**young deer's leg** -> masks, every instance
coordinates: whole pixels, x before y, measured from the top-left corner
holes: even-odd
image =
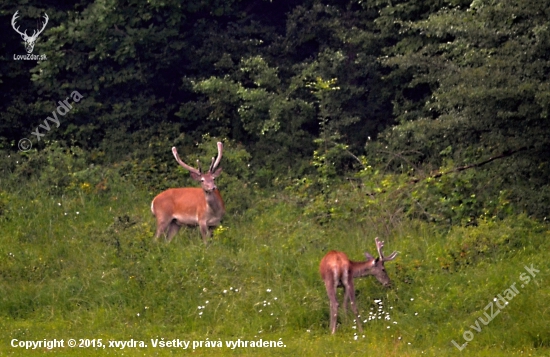
[[[354,287],[353,278],[350,273],[350,276],[346,287],[346,291],[350,290],[349,291],[348,295],[349,297],[352,310],[355,316],[356,323],[359,331],[363,332],[360,319],[357,308],[355,298],[355,292]]]
[[[343,309],[344,315],[347,315],[347,307],[349,296],[349,291],[350,291],[348,283],[349,272],[344,272],[344,274],[342,276],[342,285],[344,290]]]
[[[337,281],[334,281],[334,279],[326,279],[325,284],[330,304],[330,329],[332,334],[334,334],[336,330],[337,318],[338,302],[336,297],[336,293]]]
[[[168,242],[170,242],[177,233],[179,231],[180,227],[175,221],[172,221],[169,225],[167,229],[166,240]]]

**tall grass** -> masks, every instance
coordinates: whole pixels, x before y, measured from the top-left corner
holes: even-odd
[[[389,231],[385,225],[370,226],[348,219],[334,220],[321,225],[288,198],[257,195],[249,210],[228,213],[221,227],[217,228],[208,246],[204,245],[197,229],[182,229],[170,244],[153,241],[154,222],[148,206],[155,192],[133,186],[124,180],[114,182],[108,190],[92,191],[85,184],[59,195],[38,179],[30,179],[24,183],[3,181],[2,197],[7,207],[0,217],[0,330],[2,337],[0,355],[40,354],[48,350],[27,351],[10,347],[10,340],[70,339],[143,340],[150,344],[147,349],[57,349],[52,351],[61,355],[172,355],[177,349],[152,349],[149,339],[156,338],[204,341],[263,340],[284,341],[285,348],[196,348],[196,355],[238,354],[318,356],[322,355],[447,356],[544,356],[550,354],[549,295],[550,264],[547,258],[550,243],[548,227],[521,216],[497,222],[481,221],[476,227],[455,227],[445,231],[421,221],[404,221]],[[363,335],[353,327],[353,316],[340,314],[337,335],[328,335],[328,300],[318,272],[319,261],[329,249],[344,250],[352,260],[361,260],[365,251],[375,254],[374,236],[385,239],[387,251],[399,250],[398,258],[386,266],[395,287],[387,291],[373,279],[366,278],[356,281],[357,303],[363,317],[377,316],[364,324]],[[499,314],[478,333],[471,329],[489,302],[515,282],[519,292]],[[541,271],[523,288],[519,278],[528,265]],[[464,343],[463,334],[467,330],[473,331],[473,340],[460,352],[451,342]]]

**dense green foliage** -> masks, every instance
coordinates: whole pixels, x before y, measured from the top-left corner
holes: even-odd
[[[439,186],[460,185],[457,193],[441,187],[425,188],[435,196],[428,201],[451,200],[469,207],[462,216],[475,218],[492,209],[498,199],[512,202],[513,210],[544,219],[550,202],[548,182],[550,88],[548,84],[550,31],[546,22],[550,9],[546,2],[504,1],[398,1],[352,2],[185,1],[83,1],[73,5],[3,2],[0,14],[3,33],[10,34],[2,44],[7,55],[0,68],[2,90],[0,134],[0,149],[14,153],[21,138],[30,138],[37,149],[45,148],[47,139],[93,152],[94,163],[107,164],[138,158],[154,166],[158,155],[168,155],[166,148],[155,146],[162,142],[183,144],[188,152],[206,133],[240,143],[250,154],[251,180],[266,188],[282,181],[316,174],[310,160],[323,161],[324,173],[335,178],[364,167],[360,155],[389,173],[403,173],[416,183],[439,173],[467,167],[475,173],[461,173]],[[50,21],[46,31],[38,38],[35,53],[48,55],[45,61],[14,61],[10,56],[23,50],[17,34],[8,25],[16,9],[25,15],[18,20],[23,28],[34,28],[31,20],[49,12]],[[84,97],[47,132],[42,126],[52,109],[76,90]],[[426,205],[423,209],[431,218],[446,216],[440,207]],[[31,132],[36,129],[45,135],[39,142]],[[466,202],[475,195],[475,205]]]
[[[163,337],[193,339],[284,339],[288,349],[261,351],[272,355],[351,355],[377,352],[381,355],[458,355],[450,340],[459,341],[490,299],[516,282],[525,265],[534,264],[541,272],[461,353],[474,356],[547,355],[550,344],[548,322],[548,218],[550,203],[550,2],[529,0],[325,1],[209,0],[82,0],[74,3],[7,0],[0,4],[1,44],[0,89],[0,330],[11,339],[69,338],[68,330],[86,338],[122,339]],[[325,251],[339,248],[358,260],[364,250],[372,250],[376,234],[402,253],[388,269],[397,289],[385,291],[369,278],[357,285],[361,310],[376,309],[375,298],[394,308],[391,323],[368,323],[364,339],[354,340],[350,319],[342,316],[339,336],[327,338],[328,304],[316,267]],[[194,230],[182,231],[170,245],[153,242],[154,223],[149,210],[150,200],[165,188],[196,185],[174,161],[169,149],[175,145],[186,162],[209,161],[218,140],[224,141],[223,174],[217,179],[228,213],[205,248]],[[48,57],[43,61],[15,60],[25,53],[21,38],[11,27],[12,15],[19,10],[17,25],[31,34],[46,12],[50,22],[35,44],[34,54]],[[24,354],[1,342],[0,354]],[[61,113],[58,108],[65,99],[72,106]],[[32,149],[21,146],[21,138],[31,139]],[[84,355],[106,351],[72,351]]]

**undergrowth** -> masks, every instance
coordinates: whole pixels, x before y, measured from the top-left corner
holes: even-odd
[[[25,181],[2,178],[0,194],[0,330],[3,337],[0,347],[0,355],[40,354],[48,350],[28,351],[10,346],[11,340],[69,339],[146,340],[148,348],[69,349],[53,350],[64,355],[148,354],[169,355],[179,350],[152,348],[151,339],[206,341],[266,340],[283,341],[285,348],[195,348],[196,355],[240,354],[317,356],[324,355],[381,354],[391,356],[473,356],[548,355],[550,346],[549,301],[548,226],[520,214],[501,219],[479,218],[474,225],[441,226],[415,217],[383,222],[384,206],[375,210],[362,207],[359,218],[351,211],[321,219],[304,208],[305,199],[289,193],[275,194],[246,185],[230,173],[219,183],[222,193],[236,208],[231,208],[206,247],[196,229],[182,229],[171,243],[153,241],[154,221],[148,205],[157,192],[119,175],[115,168],[94,171],[93,167],[80,165],[78,175],[55,179],[55,171],[29,175]],[[354,329],[352,315],[340,314],[337,335],[328,334],[328,300],[317,267],[322,256],[331,249],[344,250],[352,260],[361,260],[365,251],[375,255],[374,237],[384,239],[388,253],[397,249],[399,257],[386,265],[394,289],[386,290],[371,277],[356,281],[357,303],[365,321],[363,334]],[[479,332],[472,328],[497,296],[514,285],[519,290],[487,325],[482,325]],[[539,270],[526,284],[521,278],[528,266]],[[351,207],[350,198],[343,194],[337,198],[341,207]],[[464,345],[465,337],[474,336],[461,352],[453,343]]]

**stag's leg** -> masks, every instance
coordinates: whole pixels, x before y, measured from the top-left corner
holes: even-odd
[[[325,282],[326,289],[330,304],[330,329],[332,334],[334,334],[336,330],[337,320],[338,302],[336,297],[337,283],[327,279]]]
[[[157,218],[157,227],[156,232],[154,238],[156,241],[162,235],[166,235],[168,229],[171,223],[171,219],[167,219]]]
[[[180,227],[176,222],[174,219],[169,225],[167,228],[166,239],[167,242],[170,242],[177,233],[179,231]]]
[[[208,228],[208,226],[206,222],[200,222],[199,224],[200,228],[200,232],[203,239],[205,245],[208,243],[207,240],[208,237],[210,237],[210,232]]]
[[[357,308],[355,300],[355,293],[353,281],[353,277],[350,276],[350,277],[345,285],[346,294],[349,298],[351,307],[353,312],[355,316],[355,320],[359,331],[363,332],[360,319]]]

